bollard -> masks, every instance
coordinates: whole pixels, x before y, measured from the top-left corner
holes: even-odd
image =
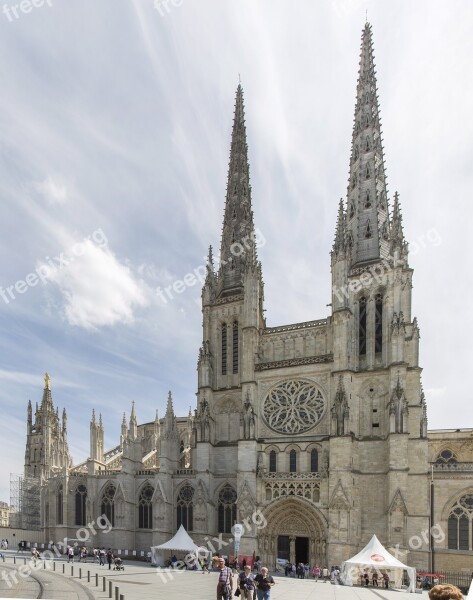
[[[125,598],[124,594],[120,594],[120,600],[125,600]]]
[[[74,569],[73,565],[72,567],[71,565],[71,575],[73,578]]]
[[[110,580],[109,582],[109,598],[112,598],[112,590],[113,584]]]
[[[106,590],[106,577],[103,577],[103,592],[107,591]]]
[[[89,584],[90,582],[90,571],[87,571],[87,580]]]
[[[115,588],[115,600],[119,600],[119,588],[117,585]]]
[[[56,563],[57,562],[53,561],[53,571],[56,571]]]
[[[24,558],[24,563],[26,566],[26,558]]]
[[[65,573],[65,563],[63,563],[62,566],[62,571],[64,575]]]
[[[47,561],[43,560],[43,569],[46,569],[46,562]]]
[[[16,564],[16,556],[12,557],[14,558],[14,564]],[[26,563],[26,558],[25,560],[25,565]]]
[[[83,578],[82,577],[82,568],[79,568],[79,579]]]
[[[96,573],[95,576],[95,586],[98,587],[98,573]]]

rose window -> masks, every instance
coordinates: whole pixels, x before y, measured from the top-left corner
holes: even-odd
[[[317,424],[322,418],[325,408],[325,402],[322,393],[312,382],[299,380],[290,380],[280,384],[270,391],[263,404],[263,417],[267,424],[275,431],[286,434],[294,434],[306,432]]]

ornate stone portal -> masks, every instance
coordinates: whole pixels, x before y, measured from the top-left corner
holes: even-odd
[[[314,506],[303,499],[291,498],[278,500],[266,509],[265,516],[267,524],[265,528],[260,530],[258,538],[258,548],[263,564],[267,565],[270,569],[274,569],[278,555],[278,536],[289,536],[289,562],[296,562],[296,538],[304,538],[308,540],[308,552],[307,561],[312,565],[326,566],[326,533],[327,529],[324,516]]]

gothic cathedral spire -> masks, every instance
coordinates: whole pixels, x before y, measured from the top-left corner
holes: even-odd
[[[251,201],[251,189],[249,175],[248,151],[244,113],[243,91],[240,83],[237,88],[229,165],[224,218],[221,241],[217,296],[230,295],[242,292],[243,282],[243,276],[247,268],[257,265],[255,237]]]
[[[357,87],[357,95],[353,130],[349,180],[347,195],[347,244],[351,266],[387,258],[389,254],[389,223],[387,191],[382,142],[376,79],[372,40],[372,33],[370,24],[366,22],[362,36],[360,63]]]

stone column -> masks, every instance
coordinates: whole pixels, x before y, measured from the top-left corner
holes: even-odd
[[[294,564],[296,560],[295,549],[295,544],[296,536],[291,536],[289,537],[290,541],[290,559],[289,559],[292,564]]]

